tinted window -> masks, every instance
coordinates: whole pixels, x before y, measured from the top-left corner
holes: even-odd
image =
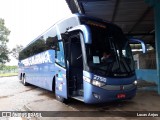
[[[56,62],[63,67],[65,67],[65,62],[64,51],[63,42],[61,40],[59,43],[59,50],[57,50],[56,54],[57,58],[56,56]]]
[[[29,57],[34,55],[45,51],[51,49],[55,49],[53,50],[57,49],[58,45],[57,47],[57,43],[56,28],[54,27],[52,28],[46,32],[41,36],[35,40],[35,41],[30,44],[24,49],[19,53],[19,60],[22,60]]]
[[[89,65],[91,72],[105,76],[107,75],[108,76],[123,77],[132,75],[134,72],[134,63],[132,54],[128,41],[125,37],[121,29],[118,27],[114,25],[109,23],[105,23],[100,21],[91,20],[87,19],[88,20],[83,19],[80,21],[84,24],[85,24],[90,27],[92,38],[92,44],[86,44],[86,49],[88,65]]]

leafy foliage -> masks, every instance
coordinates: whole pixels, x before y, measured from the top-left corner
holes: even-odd
[[[23,49],[23,46],[21,45],[16,45],[16,47],[12,49],[11,54],[14,58],[18,60],[19,56],[19,52]]]
[[[9,40],[8,41],[8,36],[10,33],[10,32],[5,26],[4,20],[0,18],[0,64],[3,64],[9,61],[8,55],[9,53],[9,51],[6,44]]]
[[[0,74],[6,73],[17,73],[18,71],[18,66],[12,66],[0,65]],[[2,75],[0,75],[0,76],[1,76]]]
[[[4,66],[0,68],[0,70],[13,70],[19,68],[16,66],[10,66],[2,65]]]

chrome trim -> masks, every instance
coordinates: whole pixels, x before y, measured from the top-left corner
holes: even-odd
[[[128,90],[133,88],[134,87],[136,86],[134,84],[130,84],[128,85],[106,85],[100,88],[102,88],[108,90]]]

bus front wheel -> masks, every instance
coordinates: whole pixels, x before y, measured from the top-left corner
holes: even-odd
[[[56,99],[61,102],[64,103],[66,103],[67,100],[64,98],[58,95],[56,95]]]

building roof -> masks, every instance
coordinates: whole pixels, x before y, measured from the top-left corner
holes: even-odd
[[[154,44],[155,39],[154,36],[155,31],[154,30],[154,15],[153,8],[146,3],[145,4],[145,0],[66,0],[67,3],[73,14],[74,13],[80,13],[100,18],[114,23],[121,27],[123,31],[127,36],[141,39],[148,43],[155,45]]]

